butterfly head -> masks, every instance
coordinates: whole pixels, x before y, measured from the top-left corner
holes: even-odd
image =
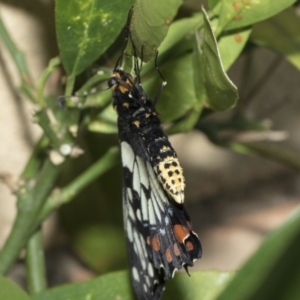
[[[127,94],[133,89],[134,85],[134,81],[132,76],[130,75],[132,74],[127,73],[121,69],[116,69],[107,83],[109,88],[113,91],[118,91],[122,93],[123,94]]]

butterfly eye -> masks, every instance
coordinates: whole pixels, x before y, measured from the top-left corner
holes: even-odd
[[[113,77],[111,77],[108,81],[107,83],[109,88],[113,88],[117,83],[117,80]]]

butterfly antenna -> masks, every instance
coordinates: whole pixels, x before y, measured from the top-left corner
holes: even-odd
[[[126,49],[128,42],[128,41],[130,34],[130,25],[133,13],[133,10],[134,6],[132,6],[128,13],[127,22],[125,28],[125,40],[123,44],[121,54],[118,59],[114,68],[114,72],[119,68],[122,66],[123,59],[124,53]]]

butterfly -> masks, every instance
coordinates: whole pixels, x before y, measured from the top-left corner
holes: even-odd
[[[141,69],[130,32],[131,9],[128,17],[127,32],[122,52],[118,60],[108,84],[113,96],[113,106],[118,115],[118,127],[123,169],[123,208],[124,224],[131,275],[134,289],[139,300],[161,299],[164,289],[165,279],[173,279],[175,271],[184,267],[187,271],[188,266],[193,266],[195,261],[202,256],[202,248],[197,234],[193,231],[191,220],[183,204],[185,183],[183,172],[175,151],[161,128],[161,123],[155,105],[166,82],[163,82],[153,102],[147,95],[143,89],[140,77]],[[134,70],[134,76],[122,69],[122,61],[127,42],[130,41],[133,50]]]

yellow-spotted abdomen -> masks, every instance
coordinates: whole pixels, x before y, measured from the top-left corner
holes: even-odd
[[[159,181],[165,190],[177,203],[182,204],[184,201],[184,194],[185,182],[182,169],[177,158],[175,157],[169,156],[154,166],[154,170],[157,175]]]

